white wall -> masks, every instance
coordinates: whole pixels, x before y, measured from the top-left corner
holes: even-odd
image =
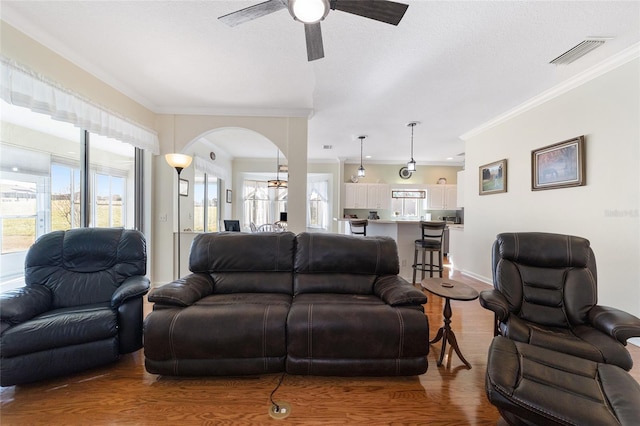
[[[538,231],[577,235],[590,239],[598,266],[599,303],[616,307],[640,315],[640,84],[640,63],[636,54],[631,61],[539,105],[470,137],[466,140],[465,204],[464,263],[455,265],[471,275],[491,281],[491,245],[499,232]],[[566,140],[584,134],[586,141],[586,186],[542,191],[531,191],[531,150]],[[478,196],[478,167],[504,158],[508,159],[508,193]]]

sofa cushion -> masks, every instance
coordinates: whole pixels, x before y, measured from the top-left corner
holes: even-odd
[[[392,307],[383,303],[378,304],[372,299],[353,300],[356,296],[352,297],[353,303],[328,303],[329,299],[324,299],[324,295],[310,296],[303,300],[296,298],[292,306],[287,320],[288,354],[297,358],[316,359],[399,359],[407,357],[424,356],[428,353],[428,323],[424,314],[418,310]]]
[[[206,233],[197,235],[192,242],[189,260],[189,268],[193,273],[232,272],[289,272],[293,270],[294,241],[295,235],[289,232],[269,233],[253,233],[221,232],[219,233]]]
[[[71,308],[63,308],[47,312],[28,321],[10,328],[3,333],[0,349],[2,358],[12,357],[51,349],[97,341],[115,337],[118,331],[117,322],[117,312],[111,309],[109,303],[104,304],[88,305]]]
[[[297,235],[296,240],[294,294],[319,292],[338,293],[373,294],[373,284],[377,276],[384,275],[396,275],[399,271],[398,255],[396,242],[388,237],[364,237],[334,234],[302,233]]]
[[[145,356],[156,361],[167,360],[196,360],[232,358],[257,358],[282,357],[286,356],[285,327],[289,304],[287,295],[267,294],[239,295],[209,296],[191,306],[181,309],[164,309],[155,311],[145,319],[144,339]]]

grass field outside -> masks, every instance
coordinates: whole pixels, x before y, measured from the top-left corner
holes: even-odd
[[[13,200],[3,199],[0,204],[0,218],[2,222],[2,254],[10,253],[27,250],[34,242],[36,238],[36,199],[25,199]],[[52,200],[51,205],[51,229],[46,232],[71,229],[70,214],[70,200]],[[122,219],[122,201],[114,201],[112,204],[113,224],[109,224],[109,213],[110,207],[108,203],[97,203],[97,219],[95,227],[124,227]],[[74,218],[77,218],[73,227],[79,227],[79,206],[76,202]]]

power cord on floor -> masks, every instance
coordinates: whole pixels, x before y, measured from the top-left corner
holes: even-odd
[[[275,393],[281,385],[285,376],[286,372],[283,372],[276,386],[273,390],[270,395],[270,401],[276,413],[280,411],[280,408],[278,404],[274,402],[273,397]]]
[[[283,372],[276,386],[273,390],[270,395],[270,399],[271,405],[268,411],[270,416],[275,419],[283,419],[288,416],[291,412],[291,407],[289,403],[282,401],[280,403],[276,403],[273,398],[275,393],[281,385],[283,381],[284,377],[286,373]]]

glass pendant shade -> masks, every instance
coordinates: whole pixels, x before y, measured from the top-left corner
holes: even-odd
[[[325,18],[329,11],[329,4],[328,0],[289,0],[289,10],[291,14],[295,19],[304,23],[311,24],[319,22]]]
[[[411,127],[411,158],[409,162],[407,164],[407,170],[411,172],[417,171],[416,170],[416,163],[413,157],[413,133],[414,127],[420,122],[411,122],[406,125],[410,127]]]
[[[365,170],[362,163],[363,163],[363,140],[367,137],[365,136],[361,136],[357,137],[360,139],[361,146],[360,165],[357,171],[357,176],[360,177],[365,177]]]

